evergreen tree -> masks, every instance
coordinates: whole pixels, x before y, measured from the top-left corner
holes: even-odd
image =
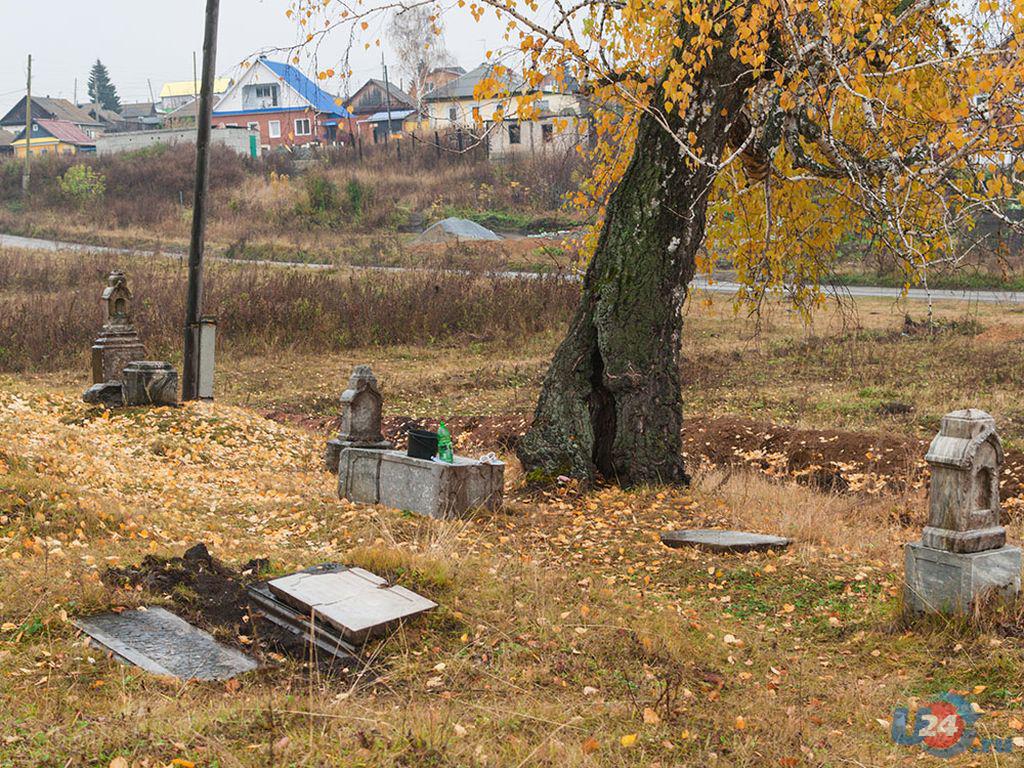
[[[90,72],[88,83],[88,95],[92,103],[98,103],[102,108],[120,113],[121,105],[116,88],[111,81],[106,68],[98,58]]]

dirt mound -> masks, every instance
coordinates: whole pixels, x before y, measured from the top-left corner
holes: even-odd
[[[260,573],[267,570],[269,563],[266,559],[252,559],[236,571],[211,556],[205,545],[200,543],[187,550],[182,557],[161,558],[149,555],[137,566],[107,569],[102,576],[103,582],[112,588],[142,590],[171,600],[175,604],[174,612],[190,622],[208,631],[220,640],[256,657],[263,663],[274,659],[274,655],[285,655],[304,660],[310,656],[304,640],[264,619],[248,597],[245,587],[262,579]],[[340,672],[341,665],[337,660],[321,654],[318,660],[322,670]]]
[[[886,433],[799,429],[737,417],[691,418],[683,422],[684,455],[719,466],[744,465],[756,468],[770,475],[793,477],[823,490],[876,492],[885,489],[899,491],[919,485],[925,465],[923,459],[927,446],[923,441]]]
[[[929,442],[914,437],[882,432],[798,428],[734,416],[710,417],[686,416],[682,432],[684,456],[692,463],[706,461],[715,466],[746,466],[772,476],[787,477],[827,491],[876,493],[882,491],[903,492],[924,487],[929,473],[924,458]],[[457,451],[513,451],[532,420],[528,413],[511,413],[484,417],[455,417],[449,423]],[[1001,477],[1001,495],[1005,501],[1024,496],[1024,452],[1007,449]],[[437,420],[399,416],[384,418],[384,435],[400,449],[405,449],[405,434],[410,425],[436,431]],[[337,430],[337,420],[274,412],[268,418],[330,433]],[[886,403],[885,412],[903,413],[912,407],[901,403]],[[1008,513],[1024,504],[1008,503]]]

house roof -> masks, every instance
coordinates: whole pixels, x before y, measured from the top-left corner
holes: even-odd
[[[301,72],[298,68],[286,63],[276,62],[260,58],[260,62],[264,65],[307,101],[316,111],[336,115],[343,118],[351,117],[349,112],[340,103],[340,99],[329,94],[318,86]]]
[[[443,66],[435,68],[428,73],[428,76],[436,73],[445,72],[457,75],[461,75],[466,73],[466,71],[463,67],[456,65],[450,66]]]
[[[84,110],[77,106],[67,99],[44,97],[33,97],[33,103],[38,105],[53,115],[53,119],[68,121],[79,125],[100,126],[99,122]]]
[[[93,119],[97,119],[102,123],[116,123],[123,122],[124,118],[121,114],[107,109],[96,103],[80,105],[80,108]]]
[[[155,114],[155,104],[152,102],[140,102],[136,103],[127,103],[122,105],[121,114],[123,118],[128,119],[151,116]]]
[[[191,96],[199,93],[201,85],[200,81],[186,80],[188,81],[174,81],[165,83],[161,90],[159,98],[162,99],[170,97]],[[233,83],[232,79],[227,77],[214,78],[214,93],[222,93],[228,90]]]
[[[411,107],[415,106],[415,100],[405,91],[397,87],[392,83],[387,84],[382,80],[374,78],[369,78],[352,96],[348,101],[349,105],[353,105],[362,91],[371,86],[375,86],[390,95],[393,109],[403,107]]]
[[[368,117],[357,121],[360,123],[381,123],[388,122],[389,119],[387,110],[374,113]],[[412,109],[404,110],[391,110],[390,115],[391,121],[398,120],[403,120],[410,115],[415,114],[416,110]]]
[[[66,120],[36,119],[32,121],[57,140],[67,144],[82,146],[95,146],[95,141],[82,131],[75,123]],[[22,142],[25,138],[25,131],[23,128],[15,141]]]
[[[509,67],[504,67],[505,71],[500,77],[493,74],[495,64],[485,63],[464,74],[452,81],[431,91],[423,96],[424,101],[437,101],[473,98],[476,85],[487,77],[496,77],[504,82],[510,92],[521,91],[525,85],[522,74]],[[556,87],[554,79],[547,77],[541,84],[540,89],[530,89],[544,92],[562,92],[563,89]],[[571,84],[564,88],[565,92],[574,92],[575,88]]]
[[[160,113],[163,119],[188,118],[196,118],[198,114],[199,100],[194,99],[169,112]],[[218,104],[225,94],[215,94],[213,109],[215,113]]]
[[[14,134],[3,129],[0,129],[0,147],[9,146],[13,142],[15,137]]]
[[[44,113],[50,116],[48,119],[66,120],[81,125],[92,127],[101,127],[101,123],[96,120],[90,115],[67,99],[33,96],[32,100],[33,110],[38,110],[34,113],[39,116]],[[9,125],[16,123],[20,126],[24,124],[24,113],[25,97],[22,97],[0,120],[0,124]]]

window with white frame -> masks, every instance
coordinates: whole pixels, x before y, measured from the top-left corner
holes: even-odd
[[[307,136],[311,135],[311,122],[309,118],[300,118],[295,120],[295,136]]]
[[[268,133],[270,138],[280,138],[281,134],[281,124],[279,120],[272,120],[268,122]]]
[[[247,109],[267,109],[279,106],[279,88],[278,84],[272,83],[270,84],[252,84],[243,87],[243,107]]]

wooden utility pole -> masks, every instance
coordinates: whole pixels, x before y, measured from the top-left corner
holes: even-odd
[[[22,189],[23,195],[27,195],[29,191],[31,170],[31,140],[32,128],[31,107],[32,103],[31,86],[32,55],[28,54],[27,77],[27,81],[25,109],[25,154],[23,175],[22,182]]]
[[[182,400],[197,400],[199,392],[199,338],[202,309],[202,275],[207,193],[209,172],[208,164],[211,133],[217,30],[219,10],[219,0],[207,0],[203,51],[202,78],[197,116],[196,159],[192,223],[189,256],[187,310],[184,344]]]
[[[387,122],[385,134],[385,145],[387,146],[389,142],[389,138],[391,131],[391,108],[390,89],[386,64],[384,62],[384,54],[382,50],[382,60],[383,74],[385,86],[386,105],[387,109]]]

